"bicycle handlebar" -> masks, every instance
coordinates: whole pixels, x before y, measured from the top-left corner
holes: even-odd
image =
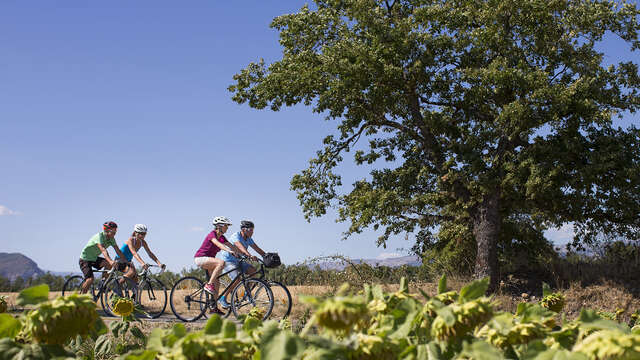
[[[141,276],[146,273],[149,272],[149,268],[154,267],[161,268],[161,269],[160,273],[164,272],[165,268],[166,270],[166,264],[165,267],[162,267],[158,265],[152,265],[148,264],[147,263],[148,267],[147,269],[144,269],[144,266],[140,272],[138,272],[138,275]]]

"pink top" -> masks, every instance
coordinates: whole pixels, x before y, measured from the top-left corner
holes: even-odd
[[[194,257],[214,257],[221,250],[210,240],[216,238],[219,242],[224,243],[228,241],[222,234],[219,240],[216,236],[215,230],[214,230],[208,234],[203,242],[201,246],[196,253]]]

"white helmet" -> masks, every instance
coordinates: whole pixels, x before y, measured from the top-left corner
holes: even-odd
[[[213,219],[212,223],[214,226],[219,225],[224,225],[224,224],[228,225],[232,225],[231,221],[226,217],[222,216],[218,216]]]
[[[134,232],[141,233],[147,233],[147,229],[146,225],[142,224],[136,224],[134,227]]]

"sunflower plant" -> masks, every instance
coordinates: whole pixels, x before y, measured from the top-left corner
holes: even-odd
[[[105,334],[98,338],[95,345],[95,353],[102,356],[112,353],[123,354],[131,350],[140,348],[145,346],[148,338],[134,322],[141,322],[135,315],[143,312],[134,302],[133,299],[113,295],[110,301],[112,313],[121,319],[110,322],[109,329],[112,336]]]

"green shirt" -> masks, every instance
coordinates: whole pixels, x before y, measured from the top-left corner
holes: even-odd
[[[101,252],[97,245],[98,243],[102,245],[106,250],[110,246],[116,247],[115,238],[108,238],[102,231],[92,237],[82,251],[80,258],[86,261],[96,261]]]

